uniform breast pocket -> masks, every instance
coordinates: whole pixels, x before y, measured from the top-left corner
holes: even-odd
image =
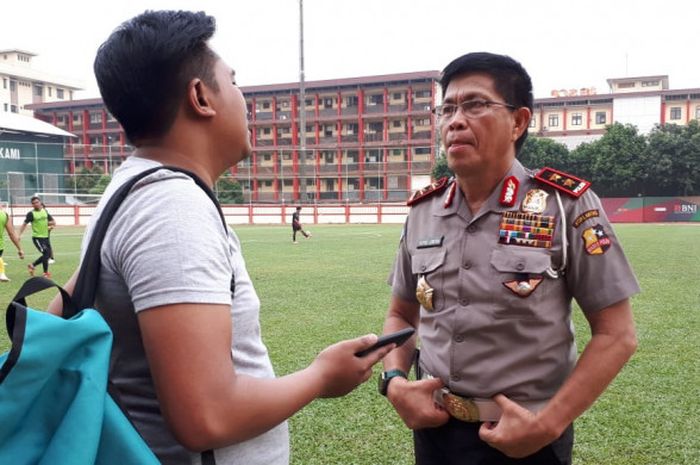
[[[422,306],[428,311],[438,311],[442,309],[444,305],[443,285],[444,277],[445,250],[417,253],[412,258],[412,273],[418,277],[418,286],[416,295]]]
[[[547,269],[551,267],[551,256],[544,250],[520,250],[513,246],[508,246],[493,250],[490,261],[492,269],[494,286],[499,287],[494,293],[494,318],[518,318],[522,319],[541,318],[546,310],[544,303],[554,281],[546,273]]]

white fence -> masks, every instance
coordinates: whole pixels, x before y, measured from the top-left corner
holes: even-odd
[[[300,219],[303,224],[357,224],[361,223],[378,224],[403,224],[410,208],[404,204],[348,204],[320,204],[300,205],[302,209]],[[297,205],[251,205],[223,205],[222,208],[227,224],[274,225],[291,224],[291,216]],[[59,226],[86,226],[96,207],[92,205],[55,205],[47,204],[46,208]],[[11,205],[5,209],[13,216],[14,225],[21,225],[27,212],[32,209],[31,205]]]

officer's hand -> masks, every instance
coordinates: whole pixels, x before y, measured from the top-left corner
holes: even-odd
[[[434,391],[443,387],[443,382],[438,378],[428,379],[417,381],[409,381],[403,378],[394,377],[389,384],[387,394],[388,398],[408,428],[413,430],[441,426],[449,420],[449,415],[442,407],[435,403],[433,396]]]
[[[506,455],[513,458],[522,458],[535,453],[542,448],[554,441],[558,436],[555,432],[547,430],[537,415],[522,407],[502,394],[498,394],[492,399],[502,408],[502,416],[497,423],[487,422],[482,424],[479,431],[480,438],[491,446],[497,449]]]
[[[396,344],[391,344],[371,352],[363,357],[356,357],[355,353],[367,348],[376,342],[378,336],[370,334],[358,338],[339,342],[324,349],[316,358],[309,368],[317,373],[321,381],[321,391],[318,397],[337,397],[345,395],[370,378],[372,374],[372,367],[394,348]]]

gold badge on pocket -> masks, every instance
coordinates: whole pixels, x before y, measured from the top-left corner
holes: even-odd
[[[424,308],[428,311],[433,311],[433,289],[426,280],[425,276],[421,276],[418,281],[416,289],[416,298]]]

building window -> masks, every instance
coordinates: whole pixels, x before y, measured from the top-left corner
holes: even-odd
[[[582,114],[580,113],[573,113],[571,122],[572,126],[581,126],[582,124]]]
[[[559,115],[555,114],[551,115],[549,115],[548,120],[548,126],[551,127],[558,127],[559,125]]]
[[[681,118],[681,107],[671,107],[670,110],[670,120],[680,120]]]
[[[64,89],[58,88],[56,90],[56,97],[59,99],[64,99]]]
[[[383,94],[375,94],[369,96],[369,105],[378,105],[383,104],[384,99],[383,98]]]
[[[595,116],[595,120],[596,124],[606,124],[606,112],[596,112]]]

